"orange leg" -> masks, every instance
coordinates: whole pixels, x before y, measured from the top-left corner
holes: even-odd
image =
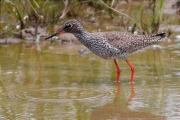
[[[120,69],[116,61],[116,59],[114,59],[115,67],[116,65],[117,73],[116,82],[119,82],[120,76]]]
[[[134,73],[135,69],[133,65],[126,59],[126,63],[128,64],[131,69],[131,76],[130,83],[132,84],[134,81]]]

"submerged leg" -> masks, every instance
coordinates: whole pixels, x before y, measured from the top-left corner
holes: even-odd
[[[120,76],[120,69],[116,61],[116,59],[114,59],[114,62],[116,67],[117,73],[116,82],[119,82]]]
[[[135,69],[133,65],[126,59],[126,63],[128,64],[131,69],[131,77],[130,82],[133,83],[134,81],[134,73]]]

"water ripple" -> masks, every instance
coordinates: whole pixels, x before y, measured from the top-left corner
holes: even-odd
[[[114,93],[108,90],[106,91],[107,90],[99,91],[101,90],[84,89],[72,87],[68,88],[63,87],[65,88],[60,87],[62,88],[50,88],[46,89],[34,90],[27,94],[26,97],[31,101],[51,102],[74,102],[72,101],[76,100],[84,102],[82,101],[94,101],[99,99],[100,97],[102,101],[104,99],[112,98],[112,94]]]

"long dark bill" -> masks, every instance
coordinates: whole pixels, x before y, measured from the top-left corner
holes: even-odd
[[[45,40],[49,40],[48,39],[53,37],[64,32],[64,30],[60,30],[59,32],[55,33],[50,36],[45,38]]]

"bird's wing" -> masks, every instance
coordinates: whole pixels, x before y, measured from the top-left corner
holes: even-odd
[[[161,38],[165,38],[165,33],[150,35],[134,35],[130,33],[116,32],[108,32],[103,35],[105,35],[107,39],[109,44],[119,49],[126,54],[134,52],[140,49],[144,48],[153,44],[161,40],[163,39]]]

